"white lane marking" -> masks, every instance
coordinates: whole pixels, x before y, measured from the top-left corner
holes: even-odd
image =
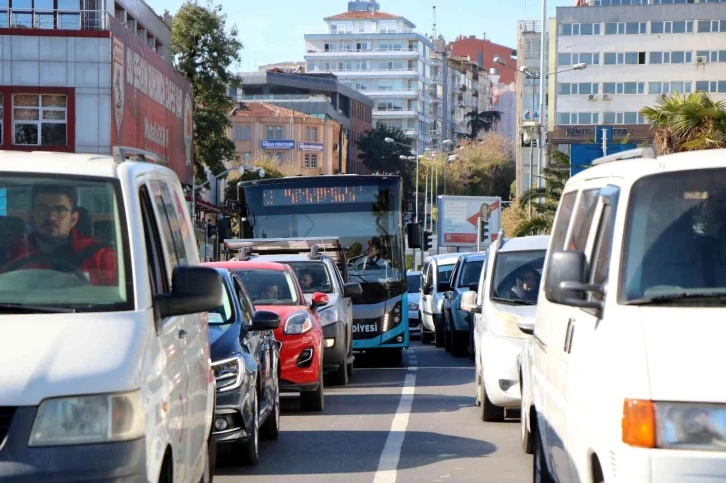
[[[416,370],[417,372],[415,352],[411,351],[409,354],[409,365],[402,390],[399,404],[391,425],[391,428],[382,452],[374,479],[374,483],[395,483],[397,478],[397,468],[406,431],[410,415],[415,392]]]

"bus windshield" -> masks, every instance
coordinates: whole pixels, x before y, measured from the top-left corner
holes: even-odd
[[[345,252],[351,282],[367,284],[364,294],[354,299],[354,303],[371,303],[388,299],[405,291],[404,251],[401,206],[401,180],[397,177],[372,177],[323,176],[311,178],[300,177],[240,183],[239,188],[239,202],[246,219],[242,225],[243,238],[267,238],[338,237]]]

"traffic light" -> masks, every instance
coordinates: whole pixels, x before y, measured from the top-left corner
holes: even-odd
[[[489,235],[488,225],[489,223],[485,221],[482,220],[480,224],[480,228],[481,238],[483,241],[487,239]]]
[[[423,251],[427,251],[433,247],[433,233],[429,231],[424,231],[423,234],[423,244],[422,249]]]
[[[477,251],[481,251],[483,245],[488,239],[489,235],[489,231],[488,227],[489,223],[482,218],[479,218],[477,228],[478,228],[477,237]]]

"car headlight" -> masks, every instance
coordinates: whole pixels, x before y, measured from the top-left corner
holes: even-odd
[[[718,405],[679,403],[655,403],[657,437],[656,441],[658,448],[726,451],[726,406]]]
[[[240,387],[242,383],[242,375],[245,370],[245,364],[243,359],[239,357],[234,357],[212,362],[212,368],[215,378],[217,392],[226,392]]]
[[[284,328],[284,333],[290,335],[298,334],[302,334],[308,332],[313,329],[313,324],[309,317],[304,313],[299,313],[294,315],[293,315],[286,320]]]
[[[51,446],[104,443],[137,439],[145,435],[145,412],[141,392],[139,390],[126,393],[56,398],[43,401],[38,410],[30,436],[29,446]]]
[[[332,306],[318,312],[318,316],[320,320],[322,326],[326,326],[337,322],[341,319],[338,316],[338,311],[336,306]]]
[[[412,311],[416,311],[420,308],[419,307],[417,303],[409,302],[408,305],[408,310]]]

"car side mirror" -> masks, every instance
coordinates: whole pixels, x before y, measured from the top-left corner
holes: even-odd
[[[467,291],[462,295],[461,304],[461,309],[469,313],[481,313],[481,307],[477,305],[477,293],[473,291]]]
[[[530,335],[534,335],[535,323],[535,319],[531,317],[527,317],[519,319],[517,323],[519,330],[525,334]]]
[[[224,288],[221,276],[215,269],[201,266],[179,266],[174,269],[172,275],[172,292],[155,296],[154,303],[161,318],[200,313],[210,312],[223,305],[223,294]]]
[[[469,290],[474,292],[478,292],[478,283],[470,283],[468,286]]]
[[[311,311],[315,311],[319,308],[328,304],[329,302],[329,298],[327,294],[320,292],[315,292],[312,296]]]
[[[277,314],[273,312],[269,311],[264,311],[260,310],[255,312],[252,325],[249,330],[258,331],[273,330],[279,327],[281,323],[281,317]]]
[[[354,297],[359,296],[363,294],[362,286],[358,283],[353,282],[349,282],[344,285],[344,297]]]
[[[599,285],[594,285],[586,282],[587,266],[587,260],[584,252],[574,250],[551,252],[545,283],[545,297],[551,302],[558,304],[582,308],[596,309],[600,315],[603,308],[603,303],[599,301],[587,301],[587,293],[593,293],[604,296],[604,289]]]
[[[422,285],[422,291],[424,295],[431,295],[432,293],[432,286],[430,283],[426,283]]]
[[[408,248],[412,249],[421,248],[421,236],[420,225],[417,223],[410,223],[406,225],[406,228]]]

